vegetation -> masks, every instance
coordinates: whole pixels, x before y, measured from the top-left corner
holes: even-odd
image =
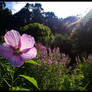
[[[16,68],[13,67],[9,65],[7,59],[2,59],[4,58],[0,57],[0,89],[5,88],[8,90],[23,91],[27,91],[32,90],[30,91],[37,90],[64,90],[75,91],[73,90],[87,91],[92,90],[91,86],[92,82],[92,73],[91,75],[92,70],[91,65],[92,67],[92,58],[90,58],[92,53],[92,21],[91,10],[84,18],[80,19],[79,17],[75,16],[70,16],[66,18],[59,18],[53,13],[55,12],[45,12],[40,3],[31,4],[27,3],[20,11],[14,14],[7,8],[4,6],[6,6],[4,1],[0,1],[0,21],[2,21],[0,24],[0,45],[1,45],[4,39],[3,38],[6,32],[12,29],[17,30],[19,30],[19,33],[23,34],[24,33],[31,35],[35,38],[36,43],[35,46],[37,50],[37,55],[33,60],[25,61],[25,63],[22,67]]]
[[[32,24],[25,25],[25,26],[20,28],[20,32],[29,34],[33,36],[38,43],[38,41],[41,42],[43,44],[48,46],[53,38],[54,38],[54,36],[51,32],[50,28],[42,24],[36,23],[30,23]]]

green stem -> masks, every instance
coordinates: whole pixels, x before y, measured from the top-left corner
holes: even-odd
[[[18,78],[18,77],[12,82],[14,83]]]
[[[14,76],[14,72],[15,68],[13,66],[12,71],[11,73],[10,71],[11,79],[11,91],[13,87]]]
[[[4,79],[3,79],[8,86],[11,87],[11,85]]]

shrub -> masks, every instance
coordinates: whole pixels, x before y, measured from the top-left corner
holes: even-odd
[[[88,63],[86,62],[83,64],[82,69],[84,76],[84,84],[86,85],[87,83],[87,90],[92,90],[92,85],[91,87],[92,83],[92,60],[88,61]]]
[[[54,37],[52,33],[51,32],[50,28],[42,24],[37,23],[34,23],[26,25],[25,26],[20,28],[20,29],[22,33],[26,33],[31,35],[34,36],[35,40],[41,42],[43,44],[48,46],[50,43],[50,42],[53,38]]]

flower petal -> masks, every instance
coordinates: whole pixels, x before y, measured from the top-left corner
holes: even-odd
[[[9,31],[5,34],[4,38],[6,43],[11,46],[15,48],[18,48],[19,46],[20,35],[19,32],[15,31],[16,30],[12,30],[10,31]]]
[[[21,46],[20,51],[25,50],[23,49],[32,48],[34,46],[35,42],[34,38],[32,36],[25,34],[24,33],[21,37]]]
[[[1,45],[0,46],[0,56],[1,56],[8,59],[9,58],[13,56],[13,50],[10,46],[5,43]]]
[[[23,65],[24,63],[24,62],[21,57],[22,56],[14,56],[8,59],[10,65],[12,65],[14,67],[19,67]]]
[[[26,53],[22,53],[21,56],[24,61],[34,59],[32,58],[36,57],[37,53],[37,51],[35,47],[32,48],[28,51]]]

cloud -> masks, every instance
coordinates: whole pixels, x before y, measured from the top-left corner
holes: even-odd
[[[26,2],[12,2],[12,14],[13,14],[17,12],[23,8],[26,4]]]
[[[22,2],[11,2],[12,4],[11,3],[12,7],[12,12],[13,14],[17,12],[27,4],[25,3],[34,3],[32,4],[37,3],[41,3],[42,4],[42,8],[43,8],[45,12],[50,11],[54,12],[56,16],[58,16],[60,19],[61,17],[64,18],[68,16],[74,16],[79,15],[83,16],[87,14],[86,13],[92,8],[92,2],[28,2],[24,1]]]
[[[66,18],[64,17],[71,16],[81,15],[84,16],[92,7],[92,2],[44,2],[42,3],[42,7],[43,7],[45,11],[52,11],[57,15],[55,16]]]
[[[31,3],[35,4],[37,2],[28,2],[24,1],[22,2],[11,2],[12,8],[12,14],[16,13],[17,12],[23,8],[26,4],[27,3]],[[39,3],[40,3],[40,2],[39,1]]]

